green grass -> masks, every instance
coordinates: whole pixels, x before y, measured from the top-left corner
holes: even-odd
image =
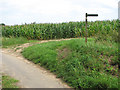
[[[0,90],[2,87],[2,76],[0,72]]]
[[[10,47],[8,46],[13,46],[22,44],[26,43],[37,42],[37,40],[29,40],[23,37],[15,37],[17,38],[13,37],[9,38],[5,37],[2,37],[2,47],[5,48]]]
[[[39,44],[27,48],[26,47],[22,53],[24,57],[31,61],[44,67],[49,70],[55,74],[60,78],[66,82],[72,87],[77,88],[118,88],[118,46],[116,43],[112,42],[111,46],[110,43],[95,43],[93,38],[89,38],[88,41],[88,43],[86,44],[84,39],[80,38],[81,39],[74,39],[66,41],[55,42],[55,41]]]
[[[15,84],[19,81],[18,80],[14,80],[16,79],[10,77],[10,76],[3,75],[2,78],[2,88],[20,88]]]

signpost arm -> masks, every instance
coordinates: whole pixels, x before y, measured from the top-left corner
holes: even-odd
[[[88,34],[87,29],[87,16],[98,16],[98,14],[87,14],[86,12],[85,16],[85,20],[86,26],[85,25],[86,30],[85,41],[87,44],[87,38]]]

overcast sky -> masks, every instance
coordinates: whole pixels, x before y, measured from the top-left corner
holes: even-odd
[[[109,20],[118,19],[118,1],[120,0],[0,0],[0,23],[4,23],[7,25],[21,24],[28,23],[36,22],[37,23],[56,23],[74,21],[84,21],[85,19],[85,13],[96,13],[100,16],[96,17],[88,17],[89,22],[90,21],[99,20]]]

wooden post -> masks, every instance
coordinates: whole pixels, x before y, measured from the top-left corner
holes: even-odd
[[[87,44],[87,38],[88,34],[87,29],[87,16],[98,16],[98,14],[87,14],[86,12],[85,17],[85,19],[86,23],[85,21],[86,25],[85,28],[86,26],[86,30],[85,41]]]
[[[85,24],[86,22],[86,27],[85,25],[86,29],[86,34],[85,41],[87,44],[87,12],[85,16],[85,22],[86,20]]]

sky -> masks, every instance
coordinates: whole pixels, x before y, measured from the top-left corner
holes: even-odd
[[[118,3],[118,18],[120,21],[120,0]]]
[[[19,25],[27,23],[27,24],[35,22],[38,23],[58,23],[74,21],[74,22],[81,21],[85,21],[85,13],[94,14],[98,14],[98,17],[88,17],[88,21],[103,20],[109,20],[118,19],[118,3],[120,0],[0,0],[0,23],[4,23],[7,25],[14,25],[18,24]]]

